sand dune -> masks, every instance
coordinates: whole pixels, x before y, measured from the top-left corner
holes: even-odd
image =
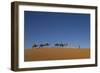
[[[34,61],[49,60],[55,60],[70,59],[79,59],[90,58],[90,49],[88,48],[33,48],[31,49],[25,49],[24,54],[24,60],[27,61]]]

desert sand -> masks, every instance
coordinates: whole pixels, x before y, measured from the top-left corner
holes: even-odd
[[[50,60],[60,60],[75,59],[79,59],[90,58],[90,49],[88,48],[28,48],[24,50],[24,61],[35,61]]]

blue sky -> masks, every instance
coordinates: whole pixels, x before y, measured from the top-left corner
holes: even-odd
[[[27,48],[31,48],[33,43],[35,42],[36,43],[48,42],[54,44],[52,43],[59,42],[69,42],[78,44],[82,47],[80,48],[89,48],[90,46],[90,14],[86,14],[72,13],[67,13],[45,12],[28,11],[24,11],[24,24],[25,22],[24,27],[24,47]]]

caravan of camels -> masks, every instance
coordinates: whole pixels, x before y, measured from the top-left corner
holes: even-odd
[[[58,48],[56,47],[60,48],[58,47],[63,48],[80,48],[80,45],[76,44],[68,43],[57,43],[53,44],[47,43],[38,44],[34,43],[32,46],[32,48],[38,48],[49,47],[47,48],[51,47],[49,48],[53,47],[53,48],[55,47]]]

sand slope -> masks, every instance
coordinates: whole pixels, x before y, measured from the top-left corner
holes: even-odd
[[[30,61],[45,60],[53,60],[68,59],[77,59],[90,58],[90,49],[88,48],[83,48],[85,49],[81,48],[34,48],[30,49],[25,49],[24,54],[24,60],[26,61]]]

